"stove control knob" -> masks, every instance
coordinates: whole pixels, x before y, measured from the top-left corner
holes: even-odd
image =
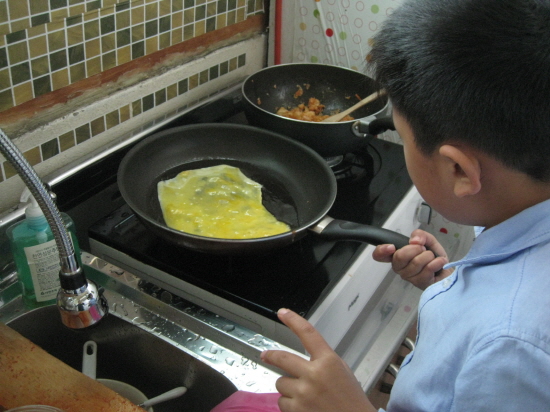
[[[428,224],[431,222],[432,208],[426,203],[422,201],[419,206],[417,210],[417,219],[420,223],[424,224]]]

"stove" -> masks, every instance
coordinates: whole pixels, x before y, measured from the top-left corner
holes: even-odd
[[[53,185],[60,209],[69,213],[76,222],[81,248],[141,278],[143,289],[166,301],[183,300],[206,309],[296,350],[304,352],[299,340],[275,317],[278,308],[287,307],[306,317],[354,370],[365,388],[370,387],[381,374],[415,319],[419,291],[393,273],[389,265],[372,261],[373,246],[353,241],[325,241],[312,232],[290,245],[262,255],[250,256],[223,256],[194,251],[171,244],[148,231],[120,196],[116,182],[116,174],[120,160],[141,137],[125,145],[121,145],[66,179],[61,179]],[[337,177],[337,198],[328,215],[333,218],[364,224],[379,226],[408,235],[419,226],[418,210],[426,207],[407,175],[402,146],[373,137],[359,150],[326,160]],[[153,132],[187,124],[221,122],[247,124],[240,98],[240,89],[233,89],[191,110],[186,111]],[[374,356],[377,346],[382,352]]]

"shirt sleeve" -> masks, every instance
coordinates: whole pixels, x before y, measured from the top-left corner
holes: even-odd
[[[486,344],[467,361],[457,377],[451,412],[467,412],[520,411],[539,411],[548,410],[550,403],[550,392],[548,384],[550,380],[550,354],[548,350],[549,345],[531,336],[525,337],[500,337]]]

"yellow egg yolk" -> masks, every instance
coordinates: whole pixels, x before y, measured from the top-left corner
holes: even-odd
[[[290,227],[286,224],[277,220],[262,204],[261,185],[245,176],[238,168],[226,165],[220,165],[200,169],[184,171],[172,179],[158,182],[158,197],[165,221],[168,227],[187,233],[207,237],[230,239],[238,239],[261,238],[290,231]]]

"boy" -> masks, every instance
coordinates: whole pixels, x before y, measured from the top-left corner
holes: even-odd
[[[425,290],[420,301],[416,350],[404,360],[388,404],[387,411],[550,411],[550,0],[407,0],[389,17],[375,40],[371,55],[375,78],[386,88],[394,107],[394,123],[403,141],[408,172],[423,198],[446,218],[462,224],[486,227],[463,260],[446,265],[445,252],[434,237],[422,231],[413,232],[409,245],[397,251],[393,245],[377,246],[374,259],[391,262],[396,273]],[[375,411],[351,372],[307,321],[287,309],[281,309],[278,317],[298,335],[312,358],[307,361],[282,351],[267,351],[262,354],[263,361],[280,367],[291,376],[278,379],[279,405],[282,412]],[[436,258],[426,247],[440,256]]]

